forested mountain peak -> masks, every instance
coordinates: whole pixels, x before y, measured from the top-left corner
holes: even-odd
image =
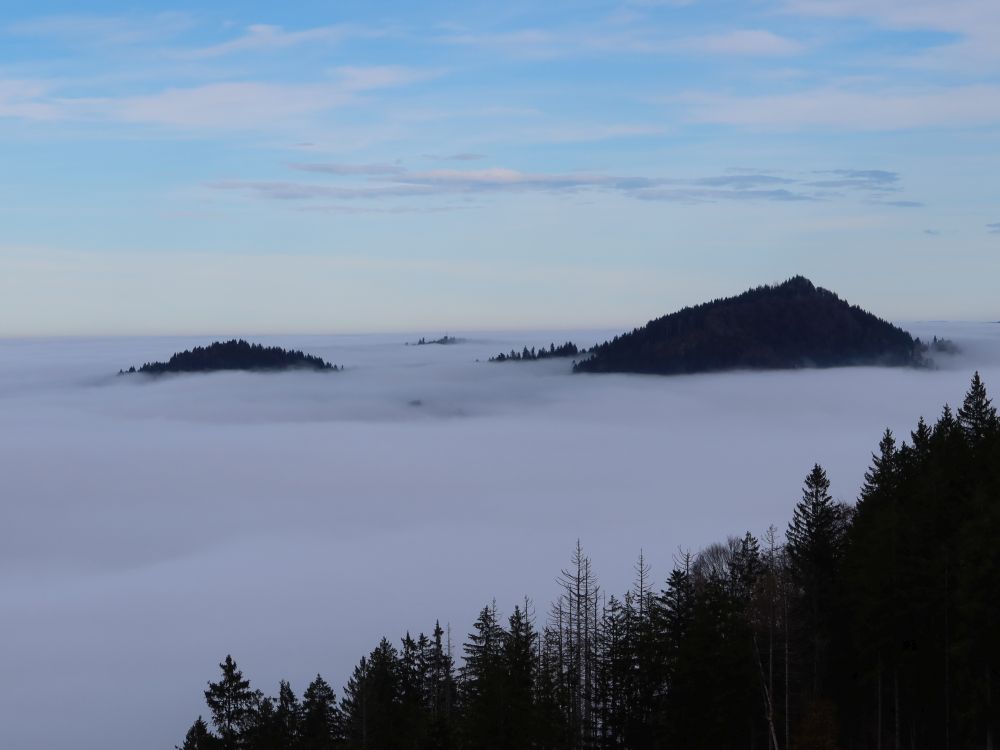
[[[626,372],[674,374],[737,369],[779,369],[857,365],[911,366],[924,364],[924,346],[907,332],[798,275],[779,284],[758,286],[733,297],[716,299],[663,316],[594,348],[592,356],[576,365],[577,372]]]

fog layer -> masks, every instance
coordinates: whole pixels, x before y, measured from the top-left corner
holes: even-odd
[[[318,669],[339,692],[354,663],[384,635],[394,638],[450,622],[456,651],[480,607],[494,597],[506,612],[527,594],[543,614],[576,539],[581,539],[606,590],[620,592],[630,585],[634,560],[642,548],[660,585],[679,546],[693,549],[731,534],[786,525],[806,473],[817,460],[829,470],[835,497],[853,501],[881,431],[888,426],[906,439],[918,416],[934,419],[945,402],[959,402],[976,368],[994,393],[1000,393],[1000,324],[935,324],[904,326],[921,337],[946,335],[963,348],[934,370],[857,368],[680,376],[571,375],[569,361],[486,363],[496,352],[569,339],[589,347],[610,332],[481,334],[454,345],[403,346],[417,336],[256,337],[259,342],[297,348],[347,366],[341,373],[227,373],[157,378],[113,376],[119,368],[160,358],[211,339],[0,340],[0,748],[127,750],[173,746],[203,708],[201,692],[225,654],[232,653],[255,686],[272,693],[283,676],[300,692]]]

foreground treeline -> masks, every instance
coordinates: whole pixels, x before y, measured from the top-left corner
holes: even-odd
[[[744,748],[753,750],[993,748],[1000,704],[1000,424],[977,373],[958,412],[946,408],[932,427],[920,421],[906,443],[898,443],[888,430],[882,438],[856,506],[833,502],[824,469],[814,466],[783,536],[772,527],[760,540],[749,534],[679,557],[665,582],[655,582],[640,555],[633,589],[621,596],[605,594],[579,545],[559,579],[562,593],[543,618],[525,602],[503,618],[493,603],[482,610],[461,647],[461,665],[454,663],[448,637],[438,624],[429,636],[404,637],[398,647],[385,639],[359,662],[339,697],[319,675],[298,698],[284,681],[274,699],[252,689],[230,657],[222,665],[222,677],[205,692],[210,722],[196,721],[182,745],[185,750],[227,748],[270,750],[492,748]]]

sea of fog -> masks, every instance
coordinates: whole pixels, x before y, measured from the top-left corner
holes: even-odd
[[[218,374],[147,378],[115,376],[119,368],[168,356],[212,337],[0,340],[0,747],[15,750],[172,748],[204,706],[201,692],[230,652],[256,687],[272,692],[287,677],[299,693],[318,671],[339,691],[357,660],[379,641],[449,623],[457,652],[479,609],[494,598],[504,613],[528,596],[542,619],[556,588],[554,580],[580,538],[606,591],[623,592],[642,549],[660,586],[680,548],[693,550],[729,535],[785,526],[814,461],[828,468],[834,497],[853,501],[881,432],[887,427],[906,437],[921,414],[933,421],[945,402],[960,402],[974,368],[1000,394],[1000,324],[921,323],[905,326],[920,337],[948,336],[963,348],[933,370],[858,368],[669,377],[571,374],[569,361],[491,364],[484,360],[500,351],[570,339],[587,346],[614,332],[468,333],[459,345],[404,346],[410,335],[253,337],[259,342],[303,349],[346,367],[342,373]]]

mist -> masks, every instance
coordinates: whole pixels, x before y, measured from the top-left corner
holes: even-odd
[[[379,641],[448,624],[456,653],[479,609],[495,597],[502,612],[530,596],[542,619],[577,538],[591,557],[604,591],[620,593],[631,585],[634,561],[642,549],[660,588],[679,549],[696,549],[731,534],[785,527],[805,475],[816,461],[828,469],[834,497],[853,503],[881,433],[887,426],[905,440],[921,415],[932,422],[946,403],[959,403],[977,368],[993,393],[1000,392],[1000,324],[921,323],[903,326],[922,339],[945,335],[962,349],[930,369],[850,368],[680,376],[572,375],[569,360],[487,363],[495,353],[569,340],[588,347],[614,331],[467,333],[459,345],[404,346],[419,335],[252,337],[254,341],[304,350],[347,368],[342,372],[117,377],[116,371],[210,341],[212,337],[0,340],[0,669],[0,747],[132,750],[141,737],[171,748],[204,707],[200,694],[229,652],[257,688],[273,693],[282,677],[299,693],[319,670],[339,693],[353,665]]]

